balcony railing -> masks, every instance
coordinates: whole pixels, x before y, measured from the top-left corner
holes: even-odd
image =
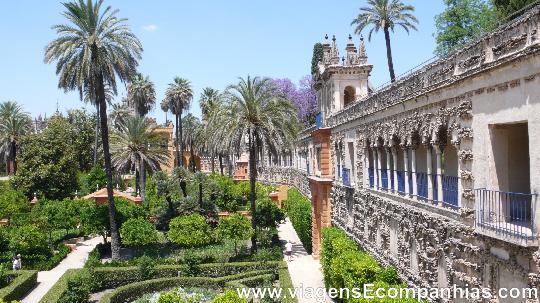
[[[492,231],[503,236],[512,236],[527,241],[536,239],[537,235],[534,225],[534,214],[536,199],[536,194],[507,192],[483,189],[475,189],[475,196],[477,212],[476,219],[476,226],[481,229]]]
[[[459,180],[457,176],[450,176],[442,175],[442,181],[443,199],[443,203],[449,206],[457,207],[458,205],[458,180]]]
[[[368,168],[369,183],[369,187],[373,188],[374,186],[374,169],[372,168]]]
[[[427,199],[428,197],[428,185],[427,174],[422,172],[416,172],[416,178],[417,194],[420,199]]]
[[[342,170],[342,181],[343,185],[351,187],[350,173],[350,169],[348,168],[343,167]]]
[[[398,189],[398,193],[403,194],[405,193],[405,172],[403,171],[397,171],[397,179]]]
[[[388,178],[387,170],[385,169],[379,169],[381,178],[379,186],[379,188],[383,190],[387,190],[388,188],[389,181]]]
[[[315,117],[315,121],[316,129],[320,129],[322,126],[322,117],[321,112],[318,112]]]

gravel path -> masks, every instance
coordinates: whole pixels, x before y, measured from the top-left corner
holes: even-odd
[[[294,287],[299,289],[303,288],[305,296],[298,298],[299,303],[328,302],[334,302],[325,294],[324,298],[318,298],[308,297],[309,289],[315,290],[324,288],[324,280],[320,263],[307,253],[297,235],[297,234],[288,218],[287,218],[286,222],[280,225],[278,228],[279,237],[283,246],[288,239],[293,245],[292,260],[288,262],[288,267]]]
[[[76,249],[67,255],[67,257],[63,260],[54,268],[49,271],[42,271],[38,273],[37,285],[22,301],[22,303],[38,303],[41,299],[68,269],[77,268],[82,268],[87,260],[89,254],[97,244],[102,242],[102,237],[96,237],[85,241],[77,243]],[[24,265],[24,258],[23,260],[23,267]]]

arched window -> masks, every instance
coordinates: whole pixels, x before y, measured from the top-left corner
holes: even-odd
[[[352,87],[351,86],[347,86],[344,91],[344,107],[346,107],[354,102],[355,98],[355,89]]]

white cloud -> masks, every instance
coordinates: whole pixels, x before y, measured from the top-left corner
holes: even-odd
[[[152,32],[156,31],[158,28],[158,26],[154,24],[151,24],[143,26],[143,28],[145,31]]]

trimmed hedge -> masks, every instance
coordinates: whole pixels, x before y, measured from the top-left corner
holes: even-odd
[[[288,198],[284,203],[287,216],[289,217],[294,228],[307,252],[311,254],[312,250],[312,210],[311,201],[294,188],[290,188],[288,191]]]
[[[229,286],[234,285],[243,288],[247,286],[256,286],[265,281],[273,281],[276,275],[273,270],[262,270],[249,272],[217,278],[199,277],[183,277],[161,278],[151,280],[136,282],[119,287],[112,292],[105,295],[98,303],[122,303],[132,301],[147,293],[166,290],[174,287],[183,286],[195,286],[203,288],[208,288],[221,289],[225,286]]]
[[[291,277],[286,264],[283,265],[285,266],[281,266],[278,271],[280,287],[283,289],[282,303],[298,303],[298,299],[295,297],[290,296],[289,288],[290,289],[294,289],[294,285],[293,285]]]
[[[205,279],[222,277],[226,276],[238,279],[249,277],[254,274],[265,274],[269,271],[276,272],[279,268],[283,266],[283,261],[271,261],[267,262],[249,262],[201,264],[197,266],[197,276],[206,277]],[[99,267],[93,269],[93,280],[97,283],[95,291],[119,287],[144,280],[138,267]],[[56,303],[63,296],[67,289],[67,281],[72,277],[78,274],[79,271],[89,269],[69,269],[39,302],[41,303]],[[152,278],[156,279],[177,277],[185,274],[185,266],[181,265],[161,265],[156,267]]]
[[[365,252],[360,250],[356,242],[350,238],[340,229],[332,227],[322,229],[321,262],[323,270],[326,287],[338,289],[345,288],[351,289],[356,288],[363,289],[364,284],[374,283],[376,287],[387,288],[392,287],[396,288],[407,287],[399,279],[396,271],[394,267],[383,268],[376,260]],[[351,298],[342,300],[347,303],[370,302],[386,303],[393,302],[417,302],[416,300],[403,298],[392,299],[388,298],[376,299],[378,300],[359,298]]]
[[[37,276],[38,272],[34,270],[20,270],[22,271],[8,272],[8,275],[16,276],[14,280],[5,287],[0,289],[0,299],[8,302],[14,300],[21,300],[37,283]]]

